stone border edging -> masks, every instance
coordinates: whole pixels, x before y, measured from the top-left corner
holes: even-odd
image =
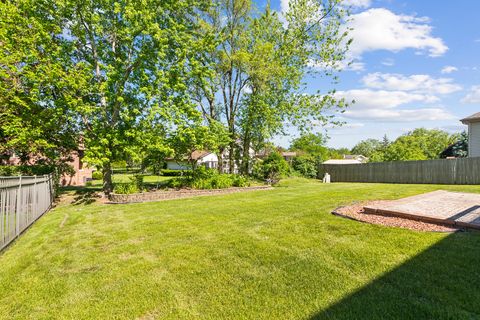
[[[180,189],[182,190],[159,191],[130,194],[110,194],[108,203],[113,204],[121,204],[168,200],[201,196],[217,195],[259,190],[271,190],[274,188],[270,186],[254,186],[252,187],[235,187],[222,189],[190,190]]]

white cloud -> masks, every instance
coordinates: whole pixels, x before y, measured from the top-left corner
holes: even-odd
[[[396,63],[395,62],[393,59],[389,58],[386,59],[381,62],[382,65],[388,66],[392,66]]]
[[[458,68],[454,66],[445,66],[445,67],[441,69],[441,73],[444,74],[448,74],[453,72],[458,71]]]
[[[463,103],[467,103],[476,104],[480,103],[480,85],[476,85],[471,87],[469,93],[461,100]]]
[[[356,90],[340,91],[336,93],[336,98],[344,98],[348,101],[355,100],[355,103],[349,106],[343,115],[347,118],[352,119],[395,122],[429,121],[440,120],[447,120],[454,119],[454,116],[442,107],[422,107],[422,105],[438,102],[439,98],[434,95],[403,91],[374,90],[370,89],[354,89]],[[401,108],[409,104],[421,105],[420,107],[410,108]]]
[[[286,13],[284,12],[288,12],[289,8],[289,0],[281,0],[280,2],[280,6],[281,12]]]
[[[348,61],[344,60],[340,61],[337,61],[336,64],[338,69],[346,71],[364,71],[365,69],[365,65],[363,62],[359,61],[353,61],[349,63]],[[325,64],[309,61],[308,64],[309,67],[315,69],[329,69],[332,67],[330,67]]]
[[[341,3],[346,6],[350,6],[356,8],[367,8],[371,6],[371,4],[372,0],[345,0]],[[289,8],[290,0],[280,0],[280,8],[283,13],[287,12]]]
[[[355,90],[342,91],[338,91],[335,96],[339,98],[344,98],[348,101],[355,100],[355,103],[348,109],[392,109],[404,104],[415,102],[418,103],[432,103],[440,101],[436,96],[423,94],[405,92],[401,91],[371,90],[372,89],[353,89]]]
[[[355,110],[350,110],[345,112],[345,116],[356,119],[364,119],[381,121],[398,122],[426,121],[445,120],[455,119],[455,117],[443,108],[421,108],[419,109],[401,109],[397,110],[381,109]]]
[[[345,122],[340,125],[330,124],[332,123],[330,123],[326,125],[321,125],[324,127],[323,128],[332,130],[351,129],[355,129],[364,127],[365,125],[364,123],[360,123],[358,122],[354,123],[350,123],[345,120],[347,119],[337,119],[338,121],[343,122]]]
[[[353,28],[349,35],[354,39],[351,48],[351,54],[355,57],[360,57],[364,52],[378,50],[387,50],[395,52],[409,48],[415,49],[420,52],[428,52],[428,56],[435,57],[443,55],[448,49],[441,38],[431,36],[432,28],[429,24],[429,18],[404,15],[398,15],[384,8],[373,8],[368,10],[352,15],[352,21],[349,26]]]
[[[412,91],[417,93],[440,94],[447,94],[458,91],[462,89],[460,85],[453,83],[453,80],[449,78],[434,78],[428,75],[424,75],[420,74],[407,76],[399,74],[380,73],[379,72],[368,74],[361,79],[364,85],[370,88],[390,90]]]
[[[367,8],[371,6],[371,0],[344,0],[343,3],[344,5],[354,7],[363,8]]]
[[[433,129],[438,129],[446,131],[451,133],[455,133],[463,131],[466,129],[465,125],[457,124],[453,124],[451,125],[443,126],[435,128]]]

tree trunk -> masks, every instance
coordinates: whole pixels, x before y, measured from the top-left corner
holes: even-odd
[[[224,172],[223,153],[224,155],[225,148],[221,148],[218,153],[217,156],[218,160],[217,165],[217,169],[220,174],[223,174]]]
[[[235,149],[235,143],[234,141],[230,143],[229,150],[229,173],[232,174],[234,173],[234,169],[235,163],[234,164],[235,157],[234,153]]]
[[[250,166],[250,139],[248,136],[248,130],[245,137],[244,135],[244,137],[243,150],[241,168],[241,173],[248,176],[250,174],[249,170]]]
[[[113,192],[112,172],[112,171],[110,162],[104,164],[102,169],[103,177],[103,190],[106,196],[111,195],[109,194]]]

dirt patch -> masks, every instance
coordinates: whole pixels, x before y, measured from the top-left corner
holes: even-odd
[[[365,213],[364,206],[376,205],[382,203],[382,201],[372,201],[370,202],[363,202],[354,204],[349,206],[341,207],[332,212],[335,215],[363,222],[388,226],[397,227],[413,230],[422,231],[447,232],[455,232],[462,229],[444,225],[424,222],[412,219],[403,218],[385,215]]]

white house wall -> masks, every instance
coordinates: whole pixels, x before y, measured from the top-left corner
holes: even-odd
[[[469,157],[479,157],[480,155],[480,122],[475,122],[469,124]]]
[[[198,160],[199,163],[212,162],[218,162],[218,158],[216,154],[211,153],[207,155]]]

